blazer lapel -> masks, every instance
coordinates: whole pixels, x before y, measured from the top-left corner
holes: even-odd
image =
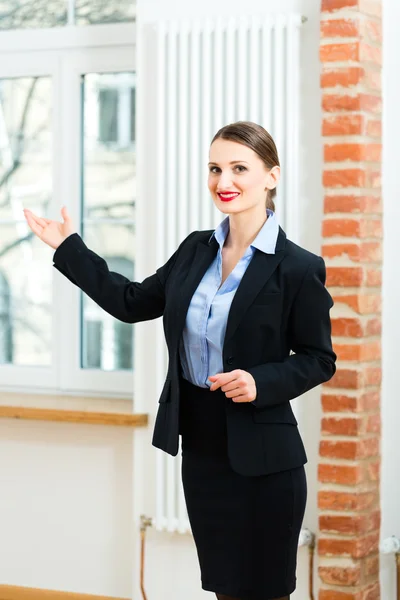
[[[267,254],[257,249],[246,270],[235,294],[229,312],[225,337],[225,342],[229,340],[235,332],[244,314],[251,304],[257,295],[265,285],[285,255],[284,250],[285,247],[286,235],[280,227],[276,248],[276,254]]]

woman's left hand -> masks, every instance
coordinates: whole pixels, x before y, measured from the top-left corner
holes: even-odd
[[[256,383],[252,375],[244,370],[237,369],[230,372],[223,373],[219,373],[209,377],[208,379],[213,382],[210,388],[210,391],[214,391],[220,388],[225,394],[227,398],[231,398],[235,402],[251,402],[255,400],[257,395]]]

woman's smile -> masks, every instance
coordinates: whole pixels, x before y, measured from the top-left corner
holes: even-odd
[[[218,192],[217,194],[220,200],[225,202],[229,202],[241,194],[237,192]]]

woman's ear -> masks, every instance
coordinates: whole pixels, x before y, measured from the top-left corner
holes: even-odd
[[[278,184],[280,177],[280,168],[279,166],[275,166],[268,172],[266,182],[266,189],[267,189],[271,190],[276,188]]]

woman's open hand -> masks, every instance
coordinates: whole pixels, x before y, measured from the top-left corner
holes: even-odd
[[[24,209],[24,214],[30,228],[37,237],[54,249],[57,249],[62,242],[70,235],[76,231],[71,219],[68,214],[66,206],[61,209],[61,214],[63,219],[63,223],[56,221],[39,217],[28,209]]]

